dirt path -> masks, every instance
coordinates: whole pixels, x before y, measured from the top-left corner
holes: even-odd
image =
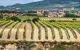
[[[24,38],[23,37],[24,31],[25,23],[23,23],[19,29],[18,38],[19,40],[23,40]]]
[[[0,28],[0,35],[1,33],[3,28]]]
[[[0,27],[0,34],[2,31],[4,27],[5,29],[5,26],[1,26],[3,27]]]
[[[5,40],[6,39],[8,38],[8,34],[10,31],[10,30],[12,27],[11,23],[14,24],[11,22],[10,21],[7,25],[6,23],[4,27],[3,25],[4,29],[3,27],[2,37],[1,38]],[[10,26],[7,26],[8,25]],[[8,27],[5,27],[6,26]]]
[[[7,39],[9,31],[11,30],[7,28],[3,31],[2,39]]]
[[[5,28],[6,24],[4,26],[0,27],[0,34],[3,34],[1,33],[4,28]]]
[[[23,37],[24,29],[19,28],[18,39],[19,40],[23,40]]]
[[[77,36],[77,39],[76,39],[79,43],[80,41],[80,34],[75,30],[77,29],[73,29],[75,32]]]
[[[52,32],[50,28],[48,27],[47,26],[48,32],[48,40],[51,41],[53,40],[52,36]]]
[[[62,33],[63,37],[62,41],[64,41],[68,42],[69,40],[68,41],[67,36],[65,30],[62,28],[60,28]]]
[[[39,35],[39,31],[38,27],[34,24],[34,29],[33,27],[34,31],[33,34],[34,32],[33,37],[34,42],[35,41],[38,41],[39,40],[38,35]]]
[[[32,40],[31,39],[32,27],[30,23],[27,23],[26,26],[26,40],[28,41]]]
[[[70,36],[70,41],[75,42],[75,39],[72,33],[69,28],[66,28]]]
[[[16,37],[15,39],[16,35],[17,29],[20,24],[19,22],[13,29],[12,27],[10,38],[12,40],[16,40]]]
[[[41,26],[41,41],[45,41],[45,28]]]
[[[11,31],[10,39],[13,40],[15,40],[15,36],[16,34],[17,28],[13,28]]]
[[[61,41],[58,29],[57,28],[53,28],[54,30],[55,35],[55,39],[57,42],[61,42]]]

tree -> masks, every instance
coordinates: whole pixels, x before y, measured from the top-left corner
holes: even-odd
[[[73,17],[71,18],[80,17],[74,14],[66,13],[67,14],[63,17]]]
[[[9,19],[15,21],[19,21],[20,23],[21,19],[17,18],[19,17],[13,16]]]
[[[50,20],[50,22],[56,22],[56,20]]]
[[[78,19],[74,18],[71,20],[75,21]]]

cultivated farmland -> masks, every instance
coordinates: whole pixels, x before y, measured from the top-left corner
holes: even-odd
[[[36,45],[38,49],[39,47],[44,50],[44,45],[46,47],[45,50],[48,46],[48,49],[52,47],[53,48],[59,43],[67,44],[71,44],[75,45],[76,42],[76,45],[79,45],[80,41],[80,22],[78,21],[72,21],[68,22],[70,21],[65,22],[67,21],[63,22],[59,21],[61,22],[56,21],[58,22],[44,21],[39,21],[41,20],[34,22],[33,21],[27,22],[29,21],[24,22],[20,22],[16,21],[17,22],[11,21],[0,21],[0,40],[1,44],[4,44],[9,43],[6,47],[5,45],[5,50],[7,48],[8,50],[9,47],[14,49],[17,50],[16,46],[17,47],[18,46],[14,43],[18,43],[21,45],[23,44],[20,44],[21,43],[23,43],[24,46],[24,43],[28,42],[27,44],[29,48],[29,46],[33,46]],[[30,48],[33,50],[33,48],[31,47]],[[14,46],[14,48],[12,47],[10,46]],[[23,46],[22,49],[24,49]],[[10,44],[11,43],[13,44]],[[55,44],[56,42],[56,45]]]
[[[46,41],[53,42],[57,41],[58,42],[65,42],[63,41],[68,42],[80,42],[80,31],[79,33],[80,29],[80,22],[52,22],[46,21],[48,22],[44,21],[43,22],[41,21],[35,22],[35,23],[31,21],[32,22],[24,22],[26,23],[22,22],[16,22],[10,21],[12,22],[6,21],[0,21],[0,40],[5,40],[14,41],[12,40],[17,41],[21,41],[19,40],[24,41],[32,41],[37,42],[42,41],[42,42]]]

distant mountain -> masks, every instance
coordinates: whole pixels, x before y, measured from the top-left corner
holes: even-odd
[[[0,9],[4,9],[5,7],[4,6],[0,6]]]
[[[42,1],[36,2],[25,4],[16,4],[9,6],[6,7],[0,6],[0,9],[4,9],[13,10],[19,10],[23,11],[30,10],[35,10],[39,9],[48,10],[59,10],[65,8],[78,8],[79,10],[80,6],[79,2],[80,3],[79,1],[80,1],[80,0],[44,0]]]

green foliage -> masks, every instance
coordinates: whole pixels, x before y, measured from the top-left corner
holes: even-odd
[[[4,29],[12,24],[14,22],[10,22],[6,23],[4,28],[2,30],[0,36],[0,38],[3,34]]]
[[[31,19],[27,19],[22,22],[27,22],[25,21],[30,22],[31,22]]]
[[[22,22],[21,22],[18,27],[17,30],[15,37],[17,40],[18,38],[19,28],[22,24]]]
[[[3,19],[3,16],[0,16],[0,19]]]
[[[6,20],[10,20],[10,17],[8,15],[6,18],[5,16]]]
[[[72,27],[70,30],[72,33],[75,39],[77,39],[77,37],[76,33],[73,29]]]
[[[32,27],[31,39],[33,39],[34,33],[34,23],[32,21],[30,22]]]
[[[50,22],[48,23],[56,27],[57,26],[67,28],[80,28],[80,23],[79,25],[80,22],[76,21],[72,21],[74,22]]]
[[[64,30],[68,40],[70,39],[70,36],[66,28],[62,27]]]
[[[9,32],[8,35],[8,40],[10,37],[12,28],[17,24],[19,22],[16,22],[11,24],[12,27]]]
[[[40,41],[41,37],[41,26],[38,22],[34,23],[36,24],[39,30],[38,34],[39,33],[38,37]]]
[[[56,20],[50,20],[50,22],[56,22]]]
[[[74,18],[71,20],[75,21],[78,19]]]
[[[32,20],[33,22],[37,22],[41,19],[37,18],[33,18]]]
[[[62,32],[60,28],[58,28],[59,33],[60,37],[60,39],[64,39],[63,38]]]
[[[54,29],[53,31],[53,26],[49,24],[51,23],[46,22],[43,22],[45,25],[51,28],[51,32],[52,32],[53,39],[55,38]]]
[[[64,45],[60,45],[62,44],[55,46],[53,50],[65,50]]]
[[[15,37],[17,39],[18,39],[18,35],[19,29],[17,27],[17,31]]]
[[[13,16],[10,18],[10,20],[17,21],[21,22],[21,19],[17,18],[19,17]]]
[[[38,15],[34,14],[29,13],[24,15],[32,16],[36,16]]]
[[[26,24],[24,27],[23,37],[25,40],[26,36]]]
[[[46,32],[45,37],[47,40],[48,38],[48,31],[47,27],[43,22],[39,21],[38,21],[40,24],[41,25],[45,28],[45,34]]]
[[[73,17],[71,18],[80,17],[74,14],[66,13],[67,14],[63,17]]]

